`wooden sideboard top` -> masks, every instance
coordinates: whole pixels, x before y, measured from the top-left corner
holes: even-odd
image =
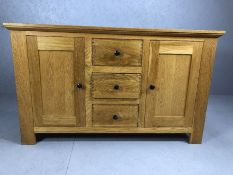
[[[27,31],[33,31],[54,32],[69,32],[73,33],[77,32],[82,33],[106,34],[125,35],[131,35],[152,36],[170,36],[197,37],[201,37],[216,38],[222,36],[225,32],[226,31],[212,30],[197,30],[165,29],[152,29],[146,28],[148,29],[142,28],[121,28],[105,27],[83,26],[58,25],[36,24],[32,24],[12,23],[3,23],[4,27],[10,30]]]

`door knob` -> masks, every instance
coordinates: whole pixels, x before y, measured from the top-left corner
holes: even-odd
[[[152,85],[152,84],[148,87],[152,90],[156,89],[155,88],[155,85]]]
[[[115,114],[115,115],[112,116],[113,120],[118,120],[119,118],[119,116]]]
[[[119,50],[116,50],[114,54],[115,56],[119,56],[121,54]]]
[[[114,91],[115,90],[118,90],[120,88],[119,85],[118,86],[117,84],[113,86]]]
[[[76,86],[77,88],[82,89],[83,87],[84,86],[80,83],[77,83]]]

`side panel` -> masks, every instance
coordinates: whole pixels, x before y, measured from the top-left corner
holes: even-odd
[[[34,132],[33,116],[32,109],[32,105],[30,87],[30,81],[28,65],[27,51],[26,36],[24,32],[15,31],[11,31],[11,38],[14,61],[14,68],[16,85],[17,97],[19,114],[20,120],[21,140],[22,144],[35,144],[36,140],[36,138]]]
[[[197,94],[195,108],[195,112],[193,126],[193,131],[190,138],[190,143],[197,143],[197,144],[202,142],[203,131],[205,120],[205,116],[208,102],[208,98],[211,81],[213,68],[215,58],[215,54],[217,43],[217,39],[206,39],[204,43],[201,63],[199,80],[197,90]]]

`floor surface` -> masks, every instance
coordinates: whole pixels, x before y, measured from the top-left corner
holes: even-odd
[[[233,96],[210,96],[203,141],[202,145],[192,145],[187,143],[187,138],[182,135],[174,135],[174,137],[170,135],[161,136],[155,135],[144,135],[128,136],[124,137],[119,135],[112,136],[94,135],[82,135],[50,136],[44,137],[35,145],[20,145],[19,128],[18,123],[16,102],[14,98],[8,98],[0,97],[0,175],[101,175],[128,175],[132,174],[149,175],[179,175],[222,175],[233,175]]]

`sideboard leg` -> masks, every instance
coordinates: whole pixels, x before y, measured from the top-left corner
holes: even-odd
[[[215,57],[215,52],[217,43],[217,39],[205,39],[205,41],[203,47],[203,52],[202,57],[199,77],[197,89],[195,107],[195,111],[193,123],[193,132],[191,133],[189,143],[198,144],[202,143],[203,130],[205,121],[205,118],[208,101],[209,92],[211,81],[211,76],[212,74]]]
[[[34,131],[34,120],[32,108],[32,102],[31,93],[30,80],[29,71],[28,67],[29,67],[28,63],[27,50],[26,35],[24,31],[13,31],[11,32],[11,36],[13,55],[14,67],[16,86],[17,97],[18,107],[20,125],[21,137],[21,143],[24,144],[34,144],[36,143],[36,139]]]
[[[21,144],[26,145],[31,145],[36,144],[36,134],[34,133],[30,133],[22,134],[22,131],[21,133]]]
[[[202,138],[203,134],[201,133],[202,134],[198,134],[192,133],[191,135],[190,133],[189,140],[189,144],[201,144],[202,142]]]

